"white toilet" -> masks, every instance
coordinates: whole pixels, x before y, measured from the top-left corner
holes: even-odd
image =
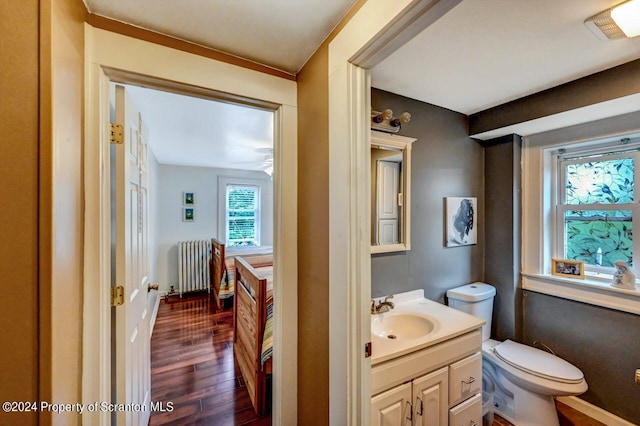
[[[501,342],[490,339],[493,302],[496,291],[493,286],[483,283],[472,283],[446,291],[449,306],[487,320],[482,330],[483,374],[483,391],[493,394],[494,412],[517,426],[555,426],[559,424],[553,396],[565,396],[583,394],[588,388],[582,372],[576,367],[563,359],[544,351],[508,340]]]

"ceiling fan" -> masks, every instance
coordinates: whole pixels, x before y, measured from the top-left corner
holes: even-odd
[[[254,153],[263,155],[264,160],[260,161],[249,161],[235,163],[239,165],[243,164],[253,170],[259,170],[263,171],[271,177],[272,177],[273,173],[273,148],[269,147],[264,148],[258,148],[254,150]]]

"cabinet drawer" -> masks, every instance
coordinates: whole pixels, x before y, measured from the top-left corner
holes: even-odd
[[[450,365],[449,372],[449,406],[451,407],[481,391],[482,385],[482,356],[479,352]]]
[[[462,403],[449,410],[449,426],[478,426],[482,425],[482,394],[476,394],[476,395]]]

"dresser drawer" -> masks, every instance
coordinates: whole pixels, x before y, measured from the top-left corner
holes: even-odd
[[[450,365],[449,372],[449,406],[451,407],[472,396],[482,391],[482,354],[479,352]]]
[[[478,426],[482,425],[482,395],[479,393],[469,399],[449,410],[449,426]]]

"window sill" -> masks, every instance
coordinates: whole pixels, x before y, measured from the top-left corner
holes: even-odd
[[[522,287],[523,289],[585,303],[608,308],[616,310],[640,315],[640,290],[628,290],[616,288],[609,285],[609,283],[594,279],[588,276],[584,279],[577,279],[567,278],[546,274],[526,273],[522,272]]]

